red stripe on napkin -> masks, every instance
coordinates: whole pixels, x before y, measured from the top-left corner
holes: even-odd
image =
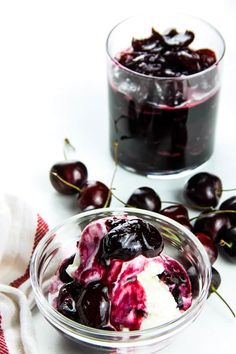
[[[17,288],[21,285],[27,280],[29,279],[29,275],[30,261],[33,253],[36,247],[39,242],[43,237],[49,229],[47,224],[42,218],[40,215],[37,215],[38,219],[37,220],[37,227],[34,239],[33,247],[31,256],[26,270],[24,274],[9,284],[12,286],[16,288]]]
[[[2,317],[0,313],[0,353],[3,354],[10,354],[10,353],[7,347],[5,339],[4,332],[2,326]]]

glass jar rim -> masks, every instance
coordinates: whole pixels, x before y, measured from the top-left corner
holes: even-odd
[[[219,65],[223,58],[225,54],[226,45],[223,37],[220,32],[217,28],[207,21],[199,17],[177,12],[173,15],[178,16],[182,16],[187,18],[191,18],[202,23],[206,25],[214,31],[218,36],[222,44],[222,51],[219,57],[214,64],[207,68],[199,72],[192,74],[188,75],[184,75],[177,77],[171,77],[157,76],[142,74],[130,69],[119,63],[117,59],[112,56],[109,49],[109,43],[112,35],[117,28],[121,25],[129,21],[137,18],[144,19],[149,17],[152,18],[152,16],[142,15],[131,16],[124,19],[119,22],[112,28],[108,34],[105,44],[106,52],[108,56],[112,62],[130,75],[134,75],[138,77],[143,78],[150,80],[171,81],[180,81],[189,80],[195,78],[212,71]]]

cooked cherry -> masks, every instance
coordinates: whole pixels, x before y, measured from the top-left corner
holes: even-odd
[[[201,49],[197,51],[192,50],[188,47],[194,39],[194,33],[191,31],[185,31],[185,33],[180,33],[175,30],[177,29],[171,29],[166,33],[162,35],[153,28],[150,37],[139,39],[132,39],[132,49],[128,49],[125,53],[124,51],[117,60],[123,65],[132,70],[146,75],[172,77],[176,77],[196,73],[212,65],[216,62],[216,56],[211,50],[205,49]]]
[[[224,251],[230,258],[235,259],[236,259],[236,226],[234,226],[230,228],[221,233],[220,237],[218,237],[217,241]]]
[[[78,299],[76,304],[76,308],[78,313],[78,321],[82,324],[96,328],[102,328],[106,326],[108,321],[110,304],[107,292],[109,290],[104,285],[98,282],[92,282],[85,287],[82,291]]]
[[[216,56],[214,52],[212,50],[208,49],[200,49],[195,52],[199,55],[200,59],[200,63],[202,70],[206,69],[213,65],[215,62],[216,64]]]
[[[116,226],[111,229],[105,236],[102,240],[100,248],[101,258],[105,260],[114,259],[130,260],[131,259],[142,254],[143,256],[148,257],[153,257],[158,256],[161,252],[163,248],[163,241],[162,237],[157,229],[152,225],[142,220],[138,219],[131,219],[133,220],[128,220],[124,223],[122,222]]]
[[[232,225],[232,226],[236,226],[236,196],[233,196],[227,199],[222,203],[221,204],[219,208],[221,209],[219,210],[226,210],[235,211],[235,213],[233,212],[226,213],[229,218]]]
[[[166,260],[164,267],[166,269],[160,274],[158,276],[169,288],[170,291],[174,297],[177,303],[178,308],[185,310],[190,306],[190,303],[184,303],[183,299],[186,298],[185,299],[189,297],[191,293],[191,284],[185,271],[174,259],[173,259]]]
[[[109,195],[110,191],[108,187],[103,183],[99,181],[86,181],[83,185],[78,195],[77,200],[77,204],[80,209],[81,210],[85,211],[104,207],[105,206],[109,207],[111,199]]]
[[[129,206],[143,209],[156,212],[159,212],[161,207],[161,202],[160,198],[157,194],[152,188],[148,187],[138,187],[132,194],[129,198],[127,202],[128,207]]]
[[[216,240],[220,238],[223,233],[225,233],[225,231],[231,227],[229,219],[227,215],[223,213],[205,212],[206,213],[201,213],[194,223],[194,227],[193,229],[194,233],[198,233],[199,232],[204,233],[210,237],[215,241]]]
[[[179,33],[176,31],[170,30],[170,32],[166,35],[163,36],[164,41],[166,45],[172,47],[172,46],[177,47],[187,47],[194,39],[194,33],[190,31],[185,31],[185,33]]]
[[[64,260],[62,264],[59,269],[59,278],[62,282],[67,283],[72,281],[73,280],[66,271],[67,267],[74,262],[75,255],[72,256]]]
[[[196,73],[200,71],[201,71],[201,67],[199,61],[200,58],[198,54],[193,51],[185,49],[178,52],[178,59],[182,66],[189,74]]]
[[[76,308],[76,303],[81,293],[82,289],[81,285],[77,282],[73,281],[62,286],[60,289],[57,299],[57,310],[65,316],[71,319],[76,320],[77,320],[78,316],[78,314]]]
[[[209,257],[211,264],[213,264],[216,260],[218,256],[218,251],[217,247],[215,243],[211,237],[201,232],[196,232],[195,234],[204,247]]]
[[[222,194],[222,183],[219,177],[209,173],[205,172],[200,172],[191,177],[187,182],[184,188],[184,195],[188,203],[193,207],[216,207]]]
[[[87,179],[88,174],[86,166],[82,162],[78,161],[63,161],[55,164],[51,167],[49,176],[52,186],[60,193],[68,195],[75,194],[77,193],[76,189],[72,188],[72,187],[67,185],[60,180],[55,174],[55,173],[69,183],[74,185],[80,188]]]
[[[190,230],[194,229],[193,228],[190,222],[187,208],[180,204],[175,204],[165,208],[160,211],[161,214],[166,216],[178,222],[189,229]]]

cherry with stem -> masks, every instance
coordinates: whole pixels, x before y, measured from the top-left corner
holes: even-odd
[[[81,188],[78,187],[70,183],[65,180],[55,172],[51,173],[63,183],[70,187],[75,189],[78,193],[77,199],[77,203],[80,210],[85,211],[94,209],[101,208],[105,205],[105,203],[109,206],[111,198],[109,198],[109,189],[106,185],[99,181],[87,181],[83,184]]]

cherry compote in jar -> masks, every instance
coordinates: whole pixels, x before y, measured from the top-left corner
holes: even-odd
[[[118,141],[118,161],[120,165],[131,171],[148,176],[177,174],[189,171],[201,165],[209,159],[213,153],[215,136],[218,102],[220,89],[221,69],[225,48],[224,40],[218,31],[209,24],[197,18],[175,14],[164,18],[157,14],[155,18],[134,17],[126,20],[117,25],[110,33],[107,40],[110,131],[110,149],[114,157],[114,141]]]

